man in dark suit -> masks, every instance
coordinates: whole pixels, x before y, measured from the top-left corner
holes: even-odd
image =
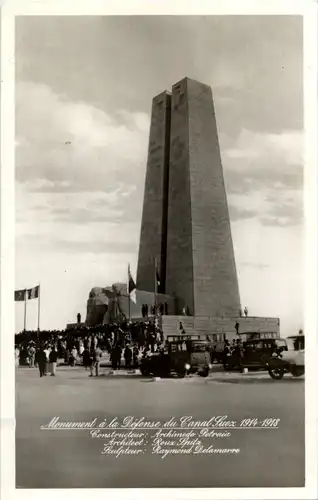
[[[58,357],[58,352],[55,347],[54,345],[49,355],[49,360],[51,367],[51,376],[55,376],[56,374],[57,361]]]
[[[46,366],[47,362],[47,357],[45,352],[44,351],[43,346],[40,346],[40,347],[36,353],[35,358],[35,363],[38,364],[40,376],[41,377],[45,375]]]

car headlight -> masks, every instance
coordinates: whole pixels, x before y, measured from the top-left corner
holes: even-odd
[[[185,368],[186,370],[190,370],[191,367],[190,364],[185,364]]]

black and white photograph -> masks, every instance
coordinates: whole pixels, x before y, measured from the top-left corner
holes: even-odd
[[[308,335],[305,318],[305,231],[304,18],[300,15],[127,15],[16,15],[14,36],[15,172],[14,342],[7,349],[14,360],[15,394],[15,489],[124,489],[207,488],[223,488],[305,488],[305,341]]]

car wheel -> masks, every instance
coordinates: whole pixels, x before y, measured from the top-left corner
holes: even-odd
[[[283,378],[284,374],[284,368],[274,367],[269,369],[269,374],[271,378],[275,380],[279,380]]]
[[[201,375],[199,376],[206,377],[209,375],[209,369],[210,368],[206,367],[198,373]]]
[[[298,366],[295,366],[291,367],[291,374],[295,377],[299,377],[303,375],[304,375],[305,371],[304,367]]]

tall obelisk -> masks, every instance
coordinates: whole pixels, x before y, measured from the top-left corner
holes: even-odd
[[[161,279],[161,293],[178,298],[179,312],[187,305],[189,315],[201,317],[238,317],[240,308],[240,300],[233,246],[214,107],[211,88],[199,82],[186,78],[173,86],[172,94],[165,92],[155,97],[153,101],[141,231],[137,275],[137,289],[153,292],[155,288],[154,269],[154,261],[158,263]]]
[[[165,293],[169,295],[175,294],[179,300],[180,308],[187,306],[189,314],[194,316],[227,317],[239,315],[240,305],[239,290],[226,194],[225,189],[215,113],[211,88],[199,82],[186,78],[173,86],[171,108],[171,128],[168,211],[167,254],[166,282]]]
[[[151,124],[149,140],[148,155],[144,195],[137,274],[137,289],[151,292],[155,292],[155,260],[160,277],[160,292],[165,289],[166,261],[167,223],[170,143],[171,97],[171,93],[165,91],[154,98],[152,105]]]

